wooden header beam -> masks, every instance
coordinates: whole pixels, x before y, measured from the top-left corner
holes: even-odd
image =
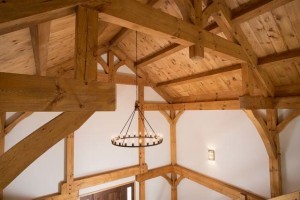
[[[217,101],[205,102],[185,103],[168,104],[166,103],[153,103],[149,102],[144,104],[144,107],[145,111],[150,111],[169,110],[236,110],[240,109],[240,105],[238,100],[229,100],[227,101]]]
[[[241,108],[246,109],[300,109],[300,96],[282,97],[272,98],[264,97],[244,96],[239,98],[240,100]]]
[[[115,110],[115,87],[113,84],[105,83],[99,83],[95,81],[89,83],[85,83],[79,80],[56,78],[14,74],[0,73],[0,111],[65,111],[106,110]]]

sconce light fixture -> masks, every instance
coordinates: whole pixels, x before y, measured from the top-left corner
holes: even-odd
[[[215,151],[210,149],[208,151],[208,160],[214,161],[215,159]]]

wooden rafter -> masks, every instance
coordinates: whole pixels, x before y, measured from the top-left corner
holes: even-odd
[[[125,28],[123,28],[110,40],[109,45],[111,46],[115,46],[119,44],[119,42],[120,42],[127,36],[132,32],[132,30]],[[150,6],[154,6],[158,1],[159,0],[148,0],[146,4]]]
[[[175,79],[163,82],[158,83],[156,86],[158,87],[167,86],[171,86],[185,84],[197,81],[201,81],[213,78],[218,77],[225,75],[235,74],[241,70],[241,65],[239,64],[235,65],[234,65],[217,69],[188,76]]]
[[[241,46],[245,52],[247,56],[247,61],[249,66],[249,70],[253,70],[253,74],[255,74],[259,79],[264,87],[264,88],[268,93],[270,96],[274,96],[274,87],[270,79],[269,78],[262,69],[257,66],[257,61],[258,59],[252,47],[247,38],[239,26],[234,26],[232,22],[232,13],[225,1],[217,0],[215,0],[214,3],[217,8],[218,12],[213,14],[213,16],[215,20],[225,35],[228,39],[235,42],[237,41]]]
[[[119,1],[111,0],[111,4],[104,4],[98,7],[99,17],[101,20],[119,25],[138,31],[152,35],[162,37],[174,42],[177,43],[188,46],[198,43],[200,39],[204,46],[224,54],[226,54],[239,59],[245,60],[246,56],[240,46],[234,43],[228,41],[207,31],[201,29],[201,28],[178,19],[170,15],[149,7],[138,2],[130,0]],[[145,13],[152,15],[149,19]],[[133,8],[135,11],[133,16],[132,12]],[[122,12],[119,12],[121,8]]]
[[[34,57],[36,70],[36,74],[38,75],[45,76],[46,74],[47,65],[48,53],[48,46],[50,34],[50,21],[35,25],[34,25],[30,27],[30,32]]]
[[[171,44],[171,45],[166,47],[162,49],[157,52],[143,58],[137,62],[137,66],[138,68],[143,67],[150,64],[167,57],[168,56],[185,48],[187,48],[183,46],[178,44]]]
[[[263,200],[264,198],[249,192],[242,189],[226,183],[216,179],[197,172],[191,170],[178,165],[177,165],[175,166],[174,167],[174,172],[183,177],[189,179],[206,187],[222,194],[232,199],[239,199],[241,193],[245,194],[248,198],[248,199],[257,200]]]
[[[293,50],[276,54],[270,55],[264,57],[258,58],[258,65],[263,67],[267,67],[268,66],[272,67],[272,63],[273,64],[280,62],[291,60],[300,57],[300,49],[296,49],[294,50]]]
[[[254,110],[245,110],[245,112],[256,128],[261,137],[266,149],[270,159],[276,159],[277,157],[277,149],[272,136],[268,128],[266,123],[258,111]]]

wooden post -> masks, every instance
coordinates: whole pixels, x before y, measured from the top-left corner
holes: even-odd
[[[280,149],[279,134],[277,131],[277,110],[273,109],[268,109],[267,112],[267,126],[271,135],[272,138],[275,144],[277,152],[277,157],[275,158],[269,158],[270,177],[270,181],[271,197],[276,197],[282,195],[282,188],[281,169],[281,158]]]
[[[46,74],[47,65],[48,51],[48,46],[50,34],[50,21],[39,24],[30,27],[30,30],[32,45],[34,57],[36,69],[36,74],[38,75],[45,76]]]
[[[4,153],[5,137],[5,130],[4,132],[5,128],[6,114],[5,112],[0,112],[0,156]],[[1,188],[0,193],[0,200],[3,200],[3,191]]]
[[[144,116],[144,111],[143,107],[144,101],[144,88],[143,81],[140,79],[138,79],[138,98],[140,109]],[[146,172],[145,153],[145,149],[144,147],[140,147],[139,150],[139,162],[141,173],[145,173]],[[144,135],[144,119],[139,112],[138,119],[138,134],[141,134],[143,137]],[[139,182],[139,199],[141,200],[145,200],[145,181],[141,181],[143,182]],[[144,140],[142,140],[142,143],[144,143]]]
[[[70,196],[74,191],[74,184],[73,186],[74,178],[74,133],[71,133],[71,134],[67,136],[66,141],[66,171],[67,191],[66,191]]]
[[[194,60],[198,60],[203,58],[204,56],[204,48],[202,44],[201,37],[203,36],[200,36],[200,37],[196,44],[190,47],[189,48],[189,57]],[[195,25],[196,25],[202,28],[203,27],[202,16],[202,0],[192,0],[195,12]]]
[[[114,57],[114,53],[111,51],[109,51],[108,54],[108,60],[109,74],[109,78],[110,82],[114,83],[115,81],[115,68]]]
[[[168,115],[166,111],[160,111],[162,115],[166,118],[169,123],[170,127],[170,143],[171,161],[171,165],[174,166],[177,164],[177,160],[176,143],[176,125],[179,118],[183,113],[183,111],[179,111],[176,115],[176,111],[173,109],[170,110],[170,115]],[[180,180],[178,180],[177,175],[175,172],[172,172],[171,175],[171,199],[173,200],[177,200],[177,185],[179,184]]]

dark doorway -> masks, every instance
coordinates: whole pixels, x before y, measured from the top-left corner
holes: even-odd
[[[110,189],[92,194],[86,196],[80,197],[80,200],[134,200],[134,183],[129,183],[131,184],[128,184],[120,186]]]

